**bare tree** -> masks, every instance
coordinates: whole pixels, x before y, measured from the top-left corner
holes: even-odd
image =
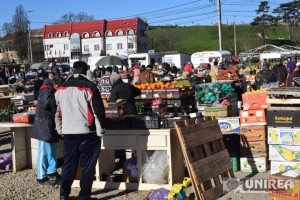
[[[10,23],[5,22],[2,27],[2,29],[4,36],[9,34],[13,33],[13,25],[14,24]]]
[[[94,17],[90,15],[86,14],[88,13],[81,12],[77,14],[70,12],[68,13],[63,15],[58,21],[54,22],[56,24],[68,23],[75,22],[81,22],[94,20]]]
[[[15,13],[13,17],[13,23],[12,21],[14,32],[13,46],[17,53],[19,58],[24,59],[27,57],[28,47],[28,19],[22,5],[20,5],[16,7]]]
[[[81,12],[76,15],[78,21],[81,22],[94,20],[94,17],[87,14],[88,13]]]

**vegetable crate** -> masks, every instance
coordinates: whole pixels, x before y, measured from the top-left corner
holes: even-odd
[[[204,111],[205,111],[205,116],[208,117],[206,116],[221,117],[226,117],[231,116],[231,106],[221,106],[219,107],[206,107]]]

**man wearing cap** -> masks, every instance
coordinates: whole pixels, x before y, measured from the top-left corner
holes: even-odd
[[[109,99],[108,98],[108,102],[116,102],[117,99],[122,99],[126,100],[126,104],[124,108],[124,115],[137,115],[137,111],[134,103],[134,99],[135,97],[140,95],[141,94],[141,90],[132,85],[128,83],[124,83],[122,80],[121,76],[118,74],[112,74],[110,77],[110,82],[112,86],[111,95]]]
[[[64,162],[62,168],[60,195],[60,200],[68,199],[71,190],[71,186],[74,180],[78,164],[80,163],[80,184],[81,190],[79,194],[78,199],[82,200],[89,199],[91,194],[91,189],[94,177],[96,163],[99,157],[100,151],[101,139],[104,133],[103,124],[104,126],[105,113],[104,106],[97,86],[86,77],[86,74],[88,67],[86,63],[81,61],[76,61],[73,66],[73,73],[58,89],[55,94],[57,106],[57,111],[55,117],[56,128],[58,133],[63,135],[64,145]]]
[[[276,59],[276,64],[273,66],[272,71],[272,72],[276,78],[276,79],[279,83],[279,86],[285,86],[286,79],[287,73],[285,66],[281,63],[281,59]]]
[[[297,86],[295,87],[300,87],[300,84],[293,79],[295,78],[299,78],[300,76],[300,62],[297,62],[296,64],[296,68],[294,70],[291,74],[288,81],[288,86],[290,87]]]

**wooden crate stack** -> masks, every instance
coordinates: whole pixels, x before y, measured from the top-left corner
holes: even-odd
[[[300,169],[300,98],[299,96],[300,92],[300,88],[273,88],[266,91],[268,96],[267,101],[268,105],[267,116],[268,136],[269,152],[269,159],[271,162],[271,174],[275,174],[281,172],[293,169]]]
[[[241,123],[240,132],[241,139],[240,146],[241,154],[240,163],[241,167],[241,171],[248,172],[266,172],[268,168],[268,164],[267,160],[268,154],[266,136],[266,125],[265,108],[267,108],[266,99],[266,92],[254,92],[252,93],[246,93],[242,95],[243,110],[240,111],[240,125]]]

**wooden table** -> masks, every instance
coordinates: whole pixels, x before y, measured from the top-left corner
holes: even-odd
[[[32,131],[32,124],[22,123],[5,122],[1,122],[0,125],[1,128],[11,128],[11,138],[12,152],[12,156],[13,172],[16,172],[28,167],[30,158],[31,158],[31,152],[28,152],[28,137],[30,138]]]

